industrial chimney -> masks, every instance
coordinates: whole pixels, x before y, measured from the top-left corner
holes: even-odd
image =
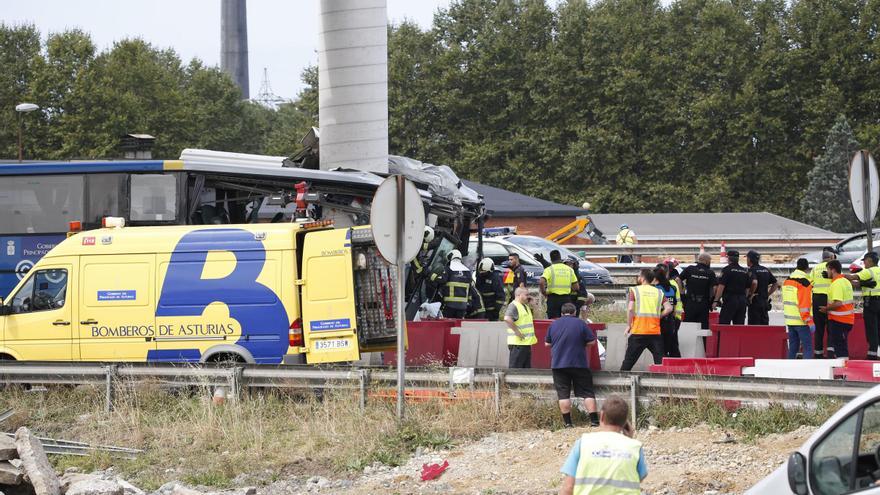
[[[222,0],[221,7],[221,70],[230,75],[234,82],[240,87],[243,99],[249,99],[248,48],[247,33],[246,0]]]
[[[387,76],[387,15],[386,0],[321,0],[319,46],[319,122],[321,134],[320,143],[320,169],[344,168],[383,173],[388,173],[388,99]]]

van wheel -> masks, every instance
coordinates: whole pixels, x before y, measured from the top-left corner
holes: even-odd
[[[205,361],[208,363],[216,363],[225,366],[232,366],[238,364],[245,364],[246,360],[238,354],[232,353],[219,353],[212,356]]]

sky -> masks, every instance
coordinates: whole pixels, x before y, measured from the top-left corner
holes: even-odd
[[[7,24],[33,23],[44,37],[49,33],[77,27],[89,33],[99,50],[110,48],[116,40],[138,36],[160,48],[174,48],[185,63],[195,57],[210,65],[220,66],[220,0],[155,0],[136,2],[129,0],[18,0],[3,2],[0,21]],[[247,5],[249,61],[249,79],[251,98],[259,93],[263,79],[263,69],[267,68],[272,93],[283,98],[294,98],[303,85],[299,77],[304,67],[317,64],[318,22],[319,0],[250,0]],[[451,0],[387,0],[389,21],[397,23],[407,18],[426,28],[430,26],[436,9],[448,6]]]

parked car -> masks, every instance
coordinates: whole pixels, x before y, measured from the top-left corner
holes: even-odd
[[[833,247],[841,264],[845,267],[862,256],[867,250],[867,234],[863,233],[846,238]],[[809,261],[811,265],[821,262],[822,251],[809,252],[799,256],[805,258]],[[875,249],[880,249],[880,229],[874,229],[873,233]]]
[[[492,259],[495,264],[496,270],[498,270],[504,275],[507,270],[509,255],[514,253],[518,255],[526,273],[527,279],[527,285],[537,285],[544,269],[542,265],[527,251],[519,246],[505,240],[498,238],[483,238],[483,256]],[[473,270],[476,266],[479,260],[477,260],[477,238],[471,238],[469,243],[468,252],[463,261],[465,265]]]
[[[563,259],[570,258],[578,259],[580,263],[579,273],[586,281],[588,285],[595,285],[612,284],[613,280],[608,270],[595,263],[586,260],[564,246],[540,237],[527,235],[512,235],[503,237],[503,239],[524,249],[533,255],[540,254],[549,262],[550,257],[549,252],[555,249],[559,250]]]
[[[745,495],[775,495],[786,494],[809,495],[835,495],[855,492],[867,494],[880,495],[880,487],[876,484],[880,476],[880,384],[860,395],[844,406],[821,426],[786,462],[767,477],[747,491]]]

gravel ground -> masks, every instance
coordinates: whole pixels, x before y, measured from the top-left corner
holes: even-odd
[[[373,495],[380,493],[398,494],[445,493],[488,495],[493,494],[551,494],[557,492],[561,477],[559,470],[574,441],[585,429],[555,431],[526,431],[498,434],[448,450],[419,452],[405,465],[394,468],[378,465],[367,467],[362,474],[352,479],[329,479],[319,476],[285,479],[257,488],[257,495],[274,495],[307,493]],[[651,429],[638,431],[637,437],[644,443],[650,474],[642,485],[643,493],[656,495],[715,494],[741,493],[774,470],[815,430],[811,427],[803,427],[791,433],[770,435],[750,442],[731,437],[723,430],[706,426],[692,428]],[[426,482],[419,480],[422,464],[449,462],[449,467],[438,479]],[[241,477],[241,484],[260,484],[258,480]]]

